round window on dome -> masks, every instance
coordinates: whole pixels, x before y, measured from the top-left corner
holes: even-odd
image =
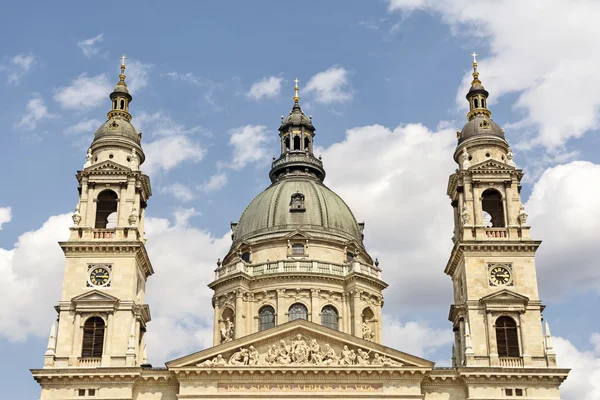
[[[114,155],[113,154],[109,154],[109,159],[113,159],[114,157]]]

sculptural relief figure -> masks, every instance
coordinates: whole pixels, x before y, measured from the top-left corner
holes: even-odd
[[[322,364],[325,365],[336,365],[338,361],[338,358],[333,348],[331,348],[329,344],[325,344],[325,353],[323,357]]]
[[[226,318],[225,321],[224,326],[221,330],[221,343],[225,343],[233,340],[234,334],[234,326],[232,321],[228,318]]]
[[[302,337],[302,335],[298,334],[295,339],[292,340],[291,345],[291,357],[293,362],[299,364],[304,363],[308,361],[308,350],[309,352],[308,346],[305,341]]]
[[[136,223],[138,219],[137,209],[134,207],[132,207],[131,212],[128,219],[130,226],[135,226]]]
[[[371,341],[373,340],[375,335],[372,329],[368,324],[366,320],[363,320],[362,327],[362,331],[363,339]]]
[[[73,216],[72,214],[72,219],[74,223],[75,226],[79,226],[80,223],[82,218],[81,219],[80,210],[80,203],[78,202],[75,209]]]
[[[249,357],[248,350],[243,348],[240,348],[240,350],[232,355],[229,360],[229,365],[248,365]]]
[[[351,351],[349,349],[347,345],[344,345],[340,355],[339,365],[352,365],[351,355]]]
[[[357,348],[357,354],[356,363],[359,365],[370,365],[369,357],[369,353],[359,348],[358,350]]]
[[[248,365],[257,365],[259,362],[259,353],[254,346],[250,346],[249,348],[248,357]]]
[[[470,168],[471,164],[469,160],[470,155],[469,154],[465,146],[461,155],[462,159],[462,169],[464,170],[468,170],[466,169]]]
[[[268,350],[267,353],[265,360],[267,364],[271,365],[277,363],[278,356],[279,354],[278,350],[277,345],[271,345]]]
[[[381,356],[377,353],[375,353],[372,360],[371,365],[376,366],[383,366],[383,360]]]
[[[134,148],[131,149],[130,161],[131,169],[135,171],[137,171],[139,168],[139,159]]]
[[[462,222],[464,226],[468,225],[470,221],[470,216],[467,208],[467,204],[465,201],[463,204],[461,215]]]
[[[317,343],[316,339],[312,339],[310,343],[310,361],[314,364],[318,365],[319,363],[320,365],[323,360],[323,353],[322,353],[320,345]]]
[[[522,206],[521,204],[519,211],[518,218],[517,216],[520,225],[526,225],[528,214],[525,213],[523,204]]]
[[[291,363],[291,346],[287,345],[286,345],[284,340],[280,340],[280,344],[278,349],[278,353],[277,362],[280,364],[287,364]]]

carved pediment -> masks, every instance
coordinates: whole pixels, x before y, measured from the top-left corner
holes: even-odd
[[[246,367],[257,368],[343,368],[382,367],[405,368],[432,368],[435,363],[351,335],[330,329],[314,323],[302,320],[295,320],[264,331],[243,337],[166,363],[168,369],[189,368],[242,368]]]
[[[119,302],[119,299],[111,295],[95,289],[72,298],[71,302],[74,306],[76,310],[85,310],[102,311],[114,309]]]
[[[504,171],[508,172],[513,171],[517,168],[495,160],[491,160],[486,160],[478,164],[474,165],[469,168],[469,171],[476,172]]]
[[[296,230],[292,232],[291,232],[284,237],[287,239],[309,239],[313,238],[306,232],[300,230]]]
[[[502,308],[511,307],[525,308],[529,302],[529,298],[523,295],[519,294],[507,289],[504,289],[499,291],[483,297],[480,301],[484,304],[487,309],[493,309],[497,307]]]
[[[131,172],[131,169],[122,165],[117,163],[110,160],[106,160],[93,165],[84,169],[85,173],[104,173],[108,172],[117,173],[126,173]]]

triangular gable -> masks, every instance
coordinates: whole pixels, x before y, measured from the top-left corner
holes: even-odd
[[[70,300],[77,310],[87,309],[96,311],[109,310],[113,309],[119,303],[119,299],[109,294],[103,292],[95,289],[74,297]]]
[[[299,238],[306,239],[310,239],[313,237],[312,236],[305,232],[300,230],[295,230],[285,236],[284,237],[284,238],[288,239]]]
[[[85,173],[102,172],[115,172],[126,173],[131,171],[131,169],[110,160],[107,160],[93,165],[84,169]]]
[[[290,367],[298,368],[303,367],[364,367],[429,368],[435,366],[433,362],[378,344],[310,322],[298,319],[261,332],[256,333],[167,362],[166,366],[170,369],[237,367],[241,368],[250,366],[254,368],[269,367],[285,368]],[[355,357],[352,365],[348,365],[343,361],[330,362],[332,354],[331,348],[338,359],[344,359],[343,355],[352,353],[356,356],[362,355],[362,360],[368,360],[360,365]],[[273,358],[274,353],[284,348],[284,356]],[[313,352],[321,357],[315,360],[310,358]],[[314,345],[319,347],[321,352],[311,351]],[[329,350],[330,357],[325,357]],[[300,349],[296,353],[292,349]]]
[[[479,171],[484,172],[495,170],[514,171],[516,168],[507,164],[499,162],[495,160],[486,160],[480,163],[473,165],[469,168],[469,171],[473,171],[475,172]]]
[[[486,296],[480,299],[481,303],[483,303],[486,309],[503,308],[512,306],[521,309],[525,308],[529,302],[529,298],[523,295],[519,294],[507,289],[504,289]]]

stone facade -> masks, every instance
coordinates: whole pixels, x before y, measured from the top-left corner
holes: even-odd
[[[281,156],[273,161],[270,177],[272,184],[252,201],[238,222],[232,224],[232,247],[217,265],[213,282],[214,347],[168,362],[163,369],[147,364],[144,334],[150,321],[149,306],[144,303],[145,283],[153,270],[144,246],[144,211],[151,193],[149,179],[139,169],[145,158],[140,141],[130,121],[129,104],[132,99],[126,88],[124,69],[112,97],[108,119],[96,133],[83,169],[77,173],[80,193],[69,240],[60,244],[66,255],[64,286],[58,306],[58,327],[52,326],[43,368],[31,371],[42,388],[41,400],[57,400],[83,398],[148,400],[259,398],[309,398],[466,400],[523,397],[530,399],[560,399],[559,387],[569,371],[557,368],[549,327],[542,327],[542,305],[538,295],[534,255],[541,242],[532,240],[519,191],[522,171],[517,168],[503,131],[492,119],[486,104],[488,94],[481,84],[475,61],[472,87],[467,96],[471,108],[454,156],[459,168],[450,177],[448,189],[454,212],[454,247],[445,270],[453,281],[454,299],[449,315],[455,335],[451,368],[436,368],[432,362],[382,345],[383,276],[378,260],[373,260],[363,245],[363,228],[342,199],[324,185],[325,172],[322,162],[312,152],[316,129],[300,108],[297,85],[292,111],[280,126]]]

